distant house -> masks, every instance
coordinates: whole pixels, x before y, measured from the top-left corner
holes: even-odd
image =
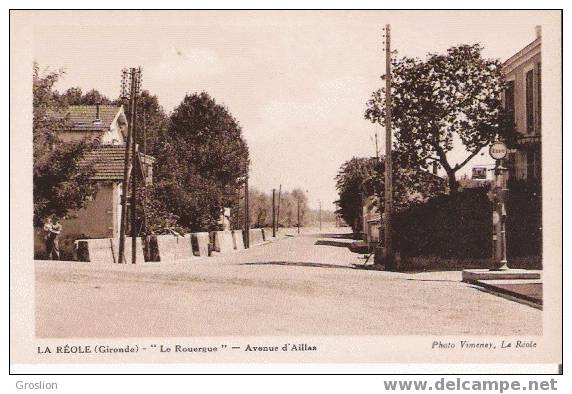
[[[124,141],[127,131],[127,120],[122,106],[106,105],[79,105],[77,106],[69,106],[66,113],[71,124],[70,129],[61,133],[59,137],[63,142],[67,142],[81,140],[87,138],[100,138],[101,145],[124,145]]]
[[[71,128],[61,133],[59,137],[64,142],[99,138],[100,146],[87,154],[83,159],[84,163],[93,164],[95,171],[93,178],[98,182],[98,189],[94,198],[88,201],[85,208],[77,211],[71,212],[62,222],[63,227],[61,235],[60,247],[64,255],[71,252],[71,246],[74,240],[80,238],[118,238],[120,228],[121,206],[120,202],[124,169],[125,139],[127,132],[127,121],[122,107],[107,105],[85,105],[81,106],[70,106],[68,110]],[[152,156],[141,154],[141,161],[146,183],[151,184],[153,174],[152,167],[155,160]],[[41,229],[37,229],[36,239],[41,236]]]
[[[379,197],[374,195],[365,197],[362,201],[361,223],[363,227],[363,240],[370,245],[379,243],[381,237],[383,237],[383,230],[382,226],[384,215],[379,213]],[[418,190],[417,191],[409,190],[407,194],[399,197],[407,201],[406,205],[401,207],[395,205],[394,199],[393,213],[395,214],[414,204],[426,201],[429,197],[426,191]],[[438,188],[441,193],[445,193],[447,189],[447,180],[430,172],[424,170],[413,172],[407,169],[405,173],[414,174],[420,181],[435,182],[439,185]]]
[[[116,238],[119,234],[121,211],[120,199],[122,191],[122,184],[124,167],[125,145],[103,145],[86,155],[83,161],[94,164],[95,171],[94,178],[98,183],[98,190],[96,196],[88,203],[84,209],[74,212],[64,221],[62,235],[80,235],[84,238]],[[141,159],[148,184],[152,182],[152,166],[155,160],[150,156],[142,155]]]
[[[502,66],[502,71],[508,84],[504,97],[505,108],[508,112],[514,125],[514,139],[510,145],[511,151],[508,157],[509,177],[513,179],[526,180],[540,180],[541,176],[541,31],[539,25],[536,29],[536,39],[505,61]]]

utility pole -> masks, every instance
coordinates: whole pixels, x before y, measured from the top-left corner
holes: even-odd
[[[277,212],[276,225],[278,229],[279,227],[280,212],[281,198],[281,185],[280,183],[279,188],[278,199]]]
[[[319,200],[319,228],[321,232],[322,229],[322,223],[321,206],[321,200]]]
[[[141,171],[143,178],[142,187],[143,185],[143,207],[142,228],[145,235],[145,242],[147,243],[148,238],[147,229],[147,223],[146,218],[145,209],[147,205],[147,175],[141,167]],[[143,108],[142,115],[143,125],[142,129],[143,133],[143,153],[145,160],[147,160],[146,131],[146,113],[145,108]]]
[[[132,158],[131,181],[131,240],[132,244],[131,251],[131,263],[136,265],[136,252],[137,230],[136,226],[137,222],[137,170],[136,172],[137,164],[138,150],[137,129],[133,123],[132,132],[133,133],[132,140]],[[136,111],[137,93],[135,93],[133,100],[133,106],[131,110],[131,116],[135,123],[136,120]]]
[[[276,223],[275,204],[275,193],[276,191],[273,187],[272,192],[272,231],[273,237],[276,237]]]
[[[298,195],[297,202],[297,233],[300,234],[300,199]]]
[[[234,226],[236,230],[240,229],[241,228],[240,221],[240,207],[241,193],[241,189],[239,185],[237,188],[236,213],[235,223]]]
[[[385,44],[386,66],[386,74],[385,103],[386,107],[385,116],[386,145],[385,160],[385,191],[384,212],[385,216],[384,225],[384,264],[386,268],[393,268],[392,233],[392,199],[393,195],[392,180],[392,129],[391,118],[392,114],[391,79],[391,34],[390,25],[386,23],[385,30]]]
[[[248,172],[248,166],[247,168],[245,180],[245,215],[245,235],[244,233],[245,248],[249,248],[250,244],[250,236],[249,238],[250,232],[250,228],[249,205],[249,192],[248,177],[249,179]]]
[[[124,248],[125,250],[125,238],[127,219],[127,196],[129,183],[128,182],[129,175],[135,176],[133,168],[135,157],[137,151],[134,139],[136,98],[139,91],[141,72],[141,68],[132,68],[128,71],[127,69],[122,70],[122,81],[121,83],[122,97],[129,97],[130,120],[128,126],[128,132],[125,145],[124,167],[122,184],[121,207],[120,229],[119,250],[119,264],[125,263]],[[135,263],[136,254],[135,238],[132,245],[132,263]],[[136,200],[132,197],[132,219],[134,214]],[[135,231],[133,220],[131,232],[132,238]],[[132,149],[133,156],[131,157],[130,149]],[[129,94],[127,92],[129,85]],[[129,83],[127,80],[129,75]]]

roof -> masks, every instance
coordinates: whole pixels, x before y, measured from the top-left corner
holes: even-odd
[[[108,130],[119,112],[123,113],[121,106],[107,105],[99,105],[99,122],[97,118],[97,105],[76,105],[74,106],[69,106],[66,113],[69,117],[72,126],[71,130]],[[123,119],[119,120],[126,123],[126,119],[123,114]]]
[[[502,65],[502,69],[505,74],[509,73],[521,64],[527,61],[534,56],[540,52],[541,42],[541,37],[537,37],[536,39],[527,45],[522,49],[504,61]]]
[[[95,169],[95,173],[92,179],[100,181],[119,181],[123,180],[125,150],[125,146],[107,145],[103,145],[88,153],[83,160],[84,164],[93,163]],[[152,156],[141,154],[143,162],[154,163],[155,160]]]

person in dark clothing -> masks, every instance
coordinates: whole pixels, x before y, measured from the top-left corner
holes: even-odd
[[[51,216],[46,221],[44,225],[46,250],[48,260],[60,260],[59,243],[59,234],[61,233],[62,227],[57,217]]]

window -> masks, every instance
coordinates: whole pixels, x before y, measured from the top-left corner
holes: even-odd
[[[533,88],[534,90],[533,75],[533,70],[529,70],[526,74],[525,86],[526,102],[526,130],[529,134],[534,132],[534,95]]]
[[[541,173],[541,166],[540,149],[532,149],[526,152],[527,180],[536,180],[540,179]]]
[[[507,87],[505,91],[505,109],[508,115],[512,126],[514,127],[515,121],[515,98],[514,100],[515,92],[515,85],[514,81],[507,81]]]

